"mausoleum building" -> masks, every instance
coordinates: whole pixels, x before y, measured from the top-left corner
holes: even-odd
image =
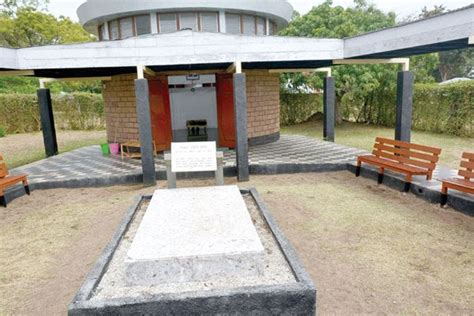
[[[118,1],[117,5],[111,6],[107,1],[89,0],[77,9],[79,17],[85,29],[97,35],[100,41],[133,40],[133,38],[188,31],[212,34],[216,33],[260,37],[275,35],[279,30],[287,25],[293,13],[293,8],[284,0],[253,1],[249,0],[240,1]],[[197,140],[216,141],[220,147],[235,148],[235,134],[232,75],[221,69],[208,68],[197,71],[177,71],[172,69],[148,77],[153,139],[158,151],[169,149],[172,141],[176,142]],[[261,144],[278,140],[280,128],[279,74],[269,73],[268,69],[246,70],[247,79],[246,88],[247,92],[248,116],[247,125],[249,144]],[[135,75],[113,75],[110,81],[104,81],[104,95],[108,140],[120,143],[139,140],[139,133],[136,112],[134,84]]]

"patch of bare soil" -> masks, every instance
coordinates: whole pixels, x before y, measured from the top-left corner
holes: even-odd
[[[256,187],[261,194],[283,230],[295,247],[303,263],[315,282],[318,290],[318,314],[474,314],[474,275],[472,271],[474,259],[474,219],[451,210],[428,204],[410,195],[404,195],[367,179],[357,178],[347,172],[268,176],[254,176],[250,182],[241,184],[243,188]],[[32,195],[13,201],[7,209],[0,209],[0,314],[57,315],[66,313],[67,306],[112,235],[136,195],[153,192],[154,188],[144,189],[140,186],[118,186],[110,188],[34,191]],[[213,185],[212,179],[211,180],[178,181],[178,186]],[[231,179],[226,179],[227,184],[236,183]]]

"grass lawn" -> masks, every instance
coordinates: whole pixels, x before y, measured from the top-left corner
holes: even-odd
[[[474,260],[474,218],[424,202],[412,195],[405,195],[367,179],[354,177],[350,172],[344,172],[267,176],[252,176],[251,182],[240,184],[245,188],[256,186],[283,231],[295,247],[301,260],[317,286],[317,308],[319,314],[383,314],[474,315],[474,275],[472,271]],[[12,201],[7,209],[0,209],[0,314],[43,315],[64,315],[68,304],[113,233],[136,194],[153,192],[156,188],[144,188],[138,185],[100,188],[33,191],[31,195]],[[212,184],[213,180],[178,181],[180,187]],[[227,178],[226,184],[235,184],[235,178]],[[160,187],[166,186],[162,180]]]
[[[23,165],[45,158],[43,139],[42,133],[40,132],[35,133],[8,135],[6,137],[0,138],[0,151],[10,168],[14,168]],[[98,144],[106,142],[106,136],[105,131],[57,131],[57,136],[59,151],[62,153],[86,146]]]
[[[474,138],[465,138],[447,135],[430,133],[426,132],[412,131],[412,142],[432,146],[439,147],[443,149],[440,159],[440,163],[454,169],[459,167],[462,152],[467,151],[474,151]],[[336,126],[335,135],[336,143],[367,150],[371,150],[376,137],[379,136],[390,138],[394,138],[394,129],[390,128],[346,122],[342,123],[344,124]],[[314,120],[300,124],[282,128],[282,133],[303,135],[322,139],[323,131],[323,125],[321,120]]]

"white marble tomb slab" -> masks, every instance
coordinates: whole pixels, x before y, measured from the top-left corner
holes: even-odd
[[[154,195],[139,227],[127,255],[126,264],[126,276],[128,284],[150,286],[166,283],[178,283],[209,280],[237,276],[255,276],[261,274],[263,270],[264,249],[249,214],[245,203],[237,186],[217,186],[219,187],[188,188],[169,190],[157,190]]]

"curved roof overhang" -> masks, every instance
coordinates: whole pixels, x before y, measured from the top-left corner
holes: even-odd
[[[81,23],[88,31],[95,31],[97,25],[109,20],[119,17],[158,11],[163,12],[196,11],[216,11],[223,10],[233,12],[255,14],[270,18],[276,23],[279,28],[286,26],[291,19],[293,14],[293,7],[285,0],[228,0],[224,1],[220,0],[208,0],[204,1],[188,0],[89,0],[79,7],[77,11],[78,16]]]

